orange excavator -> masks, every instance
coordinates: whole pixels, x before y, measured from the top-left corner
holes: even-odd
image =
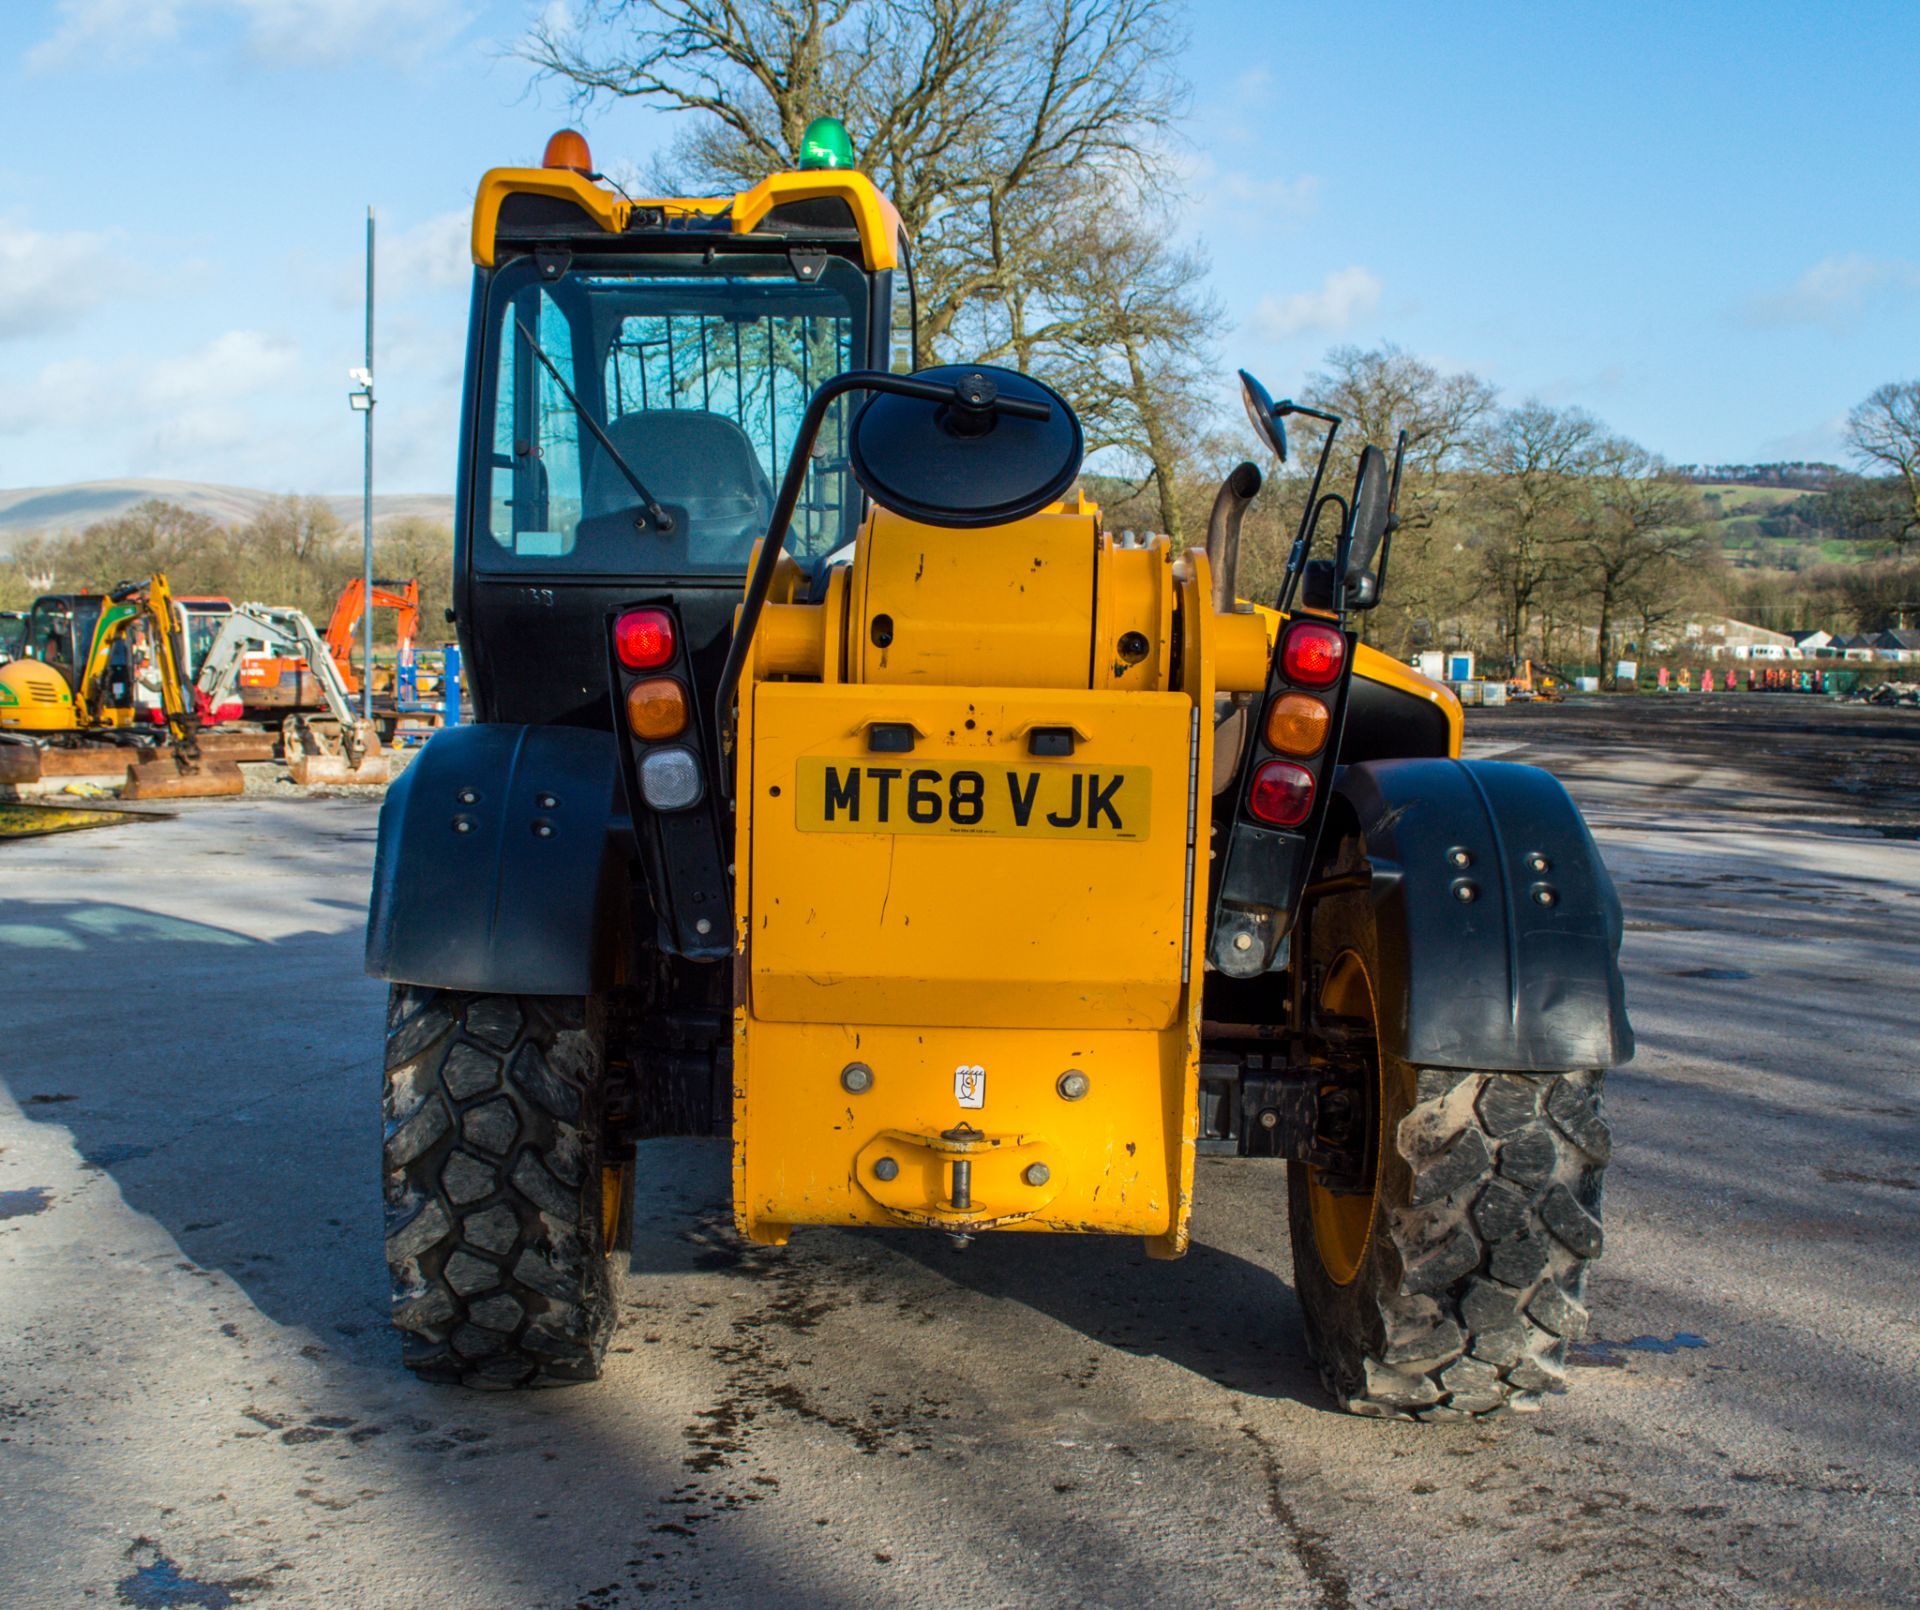
[[[324,634],[327,648],[349,693],[358,694],[361,685],[352,665],[355,634],[368,599],[365,581],[357,576],[347,583],[336,602]],[[420,614],[420,588],[416,578],[402,581],[374,579],[371,606],[392,609],[397,613],[398,660],[403,663],[409,658],[418,633]],[[383,691],[376,673],[375,691]]]

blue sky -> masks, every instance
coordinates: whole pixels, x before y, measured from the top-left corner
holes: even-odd
[[[1219,366],[1254,368],[1283,394],[1335,343],[1388,341],[1498,383],[1505,398],[1578,403],[1677,462],[1838,456],[1845,410],[1880,381],[1920,376],[1920,114],[1913,96],[1920,4],[1642,3],[1307,6],[1264,0],[1194,0],[1186,68],[1198,91],[1182,150],[1187,225],[1212,253],[1214,290],[1230,318]],[[298,491],[357,487],[360,432],[344,396],[360,347],[360,245],[369,202],[381,227],[380,480],[385,491],[448,490],[467,286],[464,231],[473,182],[486,166],[532,160],[566,109],[503,53],[536,9],[519,0],[10,0],[0,28],[0,487],[142,474]],[[587,120],[599,162],[642,161],[674,132],[664,115],[615,106]]]

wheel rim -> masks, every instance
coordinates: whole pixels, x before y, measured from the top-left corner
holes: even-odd
[[[610,1255],[616,1250],[619,1240],[621,1215],[626,1192],[627,1175],[633,1165],[629,1163],[603,1165],[602,1174],[602,1202],[601,1223],[603,1252]]]
[[[1320,1186],[1317,1169],[1308,1168],[1308,1201],[1316,1245],[1323,1268],[1336,1285],[1346,1286],[1356,1278],[1369,1249],[1379,1191],[1379,1172],[1384,1136],[1373,1147],[1373,1173],[1367,1193],[1335,1193]],[[1324,1010],[1341,1016],[1359,1018],[1377,1027],[1373,988],[1364,961],[1355,950],[1345,950],[1336,958],[1321,989],[1320,1004]],[[1382,1107],[1380,1069],[1375,1053],[1369,1119],[1378,1126]]]

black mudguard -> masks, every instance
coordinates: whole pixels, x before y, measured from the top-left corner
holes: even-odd
[[[1381,1048],[1413,1064],[1546,1073],[1610,1067],[1631,1059],[1633,1042],[1617,960],[1623,930],[1620,903],[1584,819],[1558,780],[1539,768],[1511,763],[1402,758],[1345,767],[1335,785],[1358,824],[1371,862],[1381,968],[1376,1005]]]
[[[396,982],[491,993],[584,996],[605,984],[609,945],[631,849],[612,734],[571,727],[478,724],[437,732],[389,790],[381,811],[366,943],[367,973]]]

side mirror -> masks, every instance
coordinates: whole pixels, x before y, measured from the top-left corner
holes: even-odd
[[[1369,443],[1361,453],[1351,504],[1342,581],[1346,608],[1369,609],[1379,602],[1379,584],[1372,567],[1389,530],[1392,513],[1392,477],[1385,455],[1379,447]]]
[[[1389,468],[1384,454],[1378,446],[1369,443],[1361,452],[1351,504],[1350,537],[1348,549],[1348,574],[1370,569],[1386,533],[1390,509]]]
[[[1282,421],[1288,405],[1275,403],[1263,385],[1246,370],[1239,370],[1244,407],[1256,431],[1283,463],[1287,460],[1287,443],[1285,427]]]

